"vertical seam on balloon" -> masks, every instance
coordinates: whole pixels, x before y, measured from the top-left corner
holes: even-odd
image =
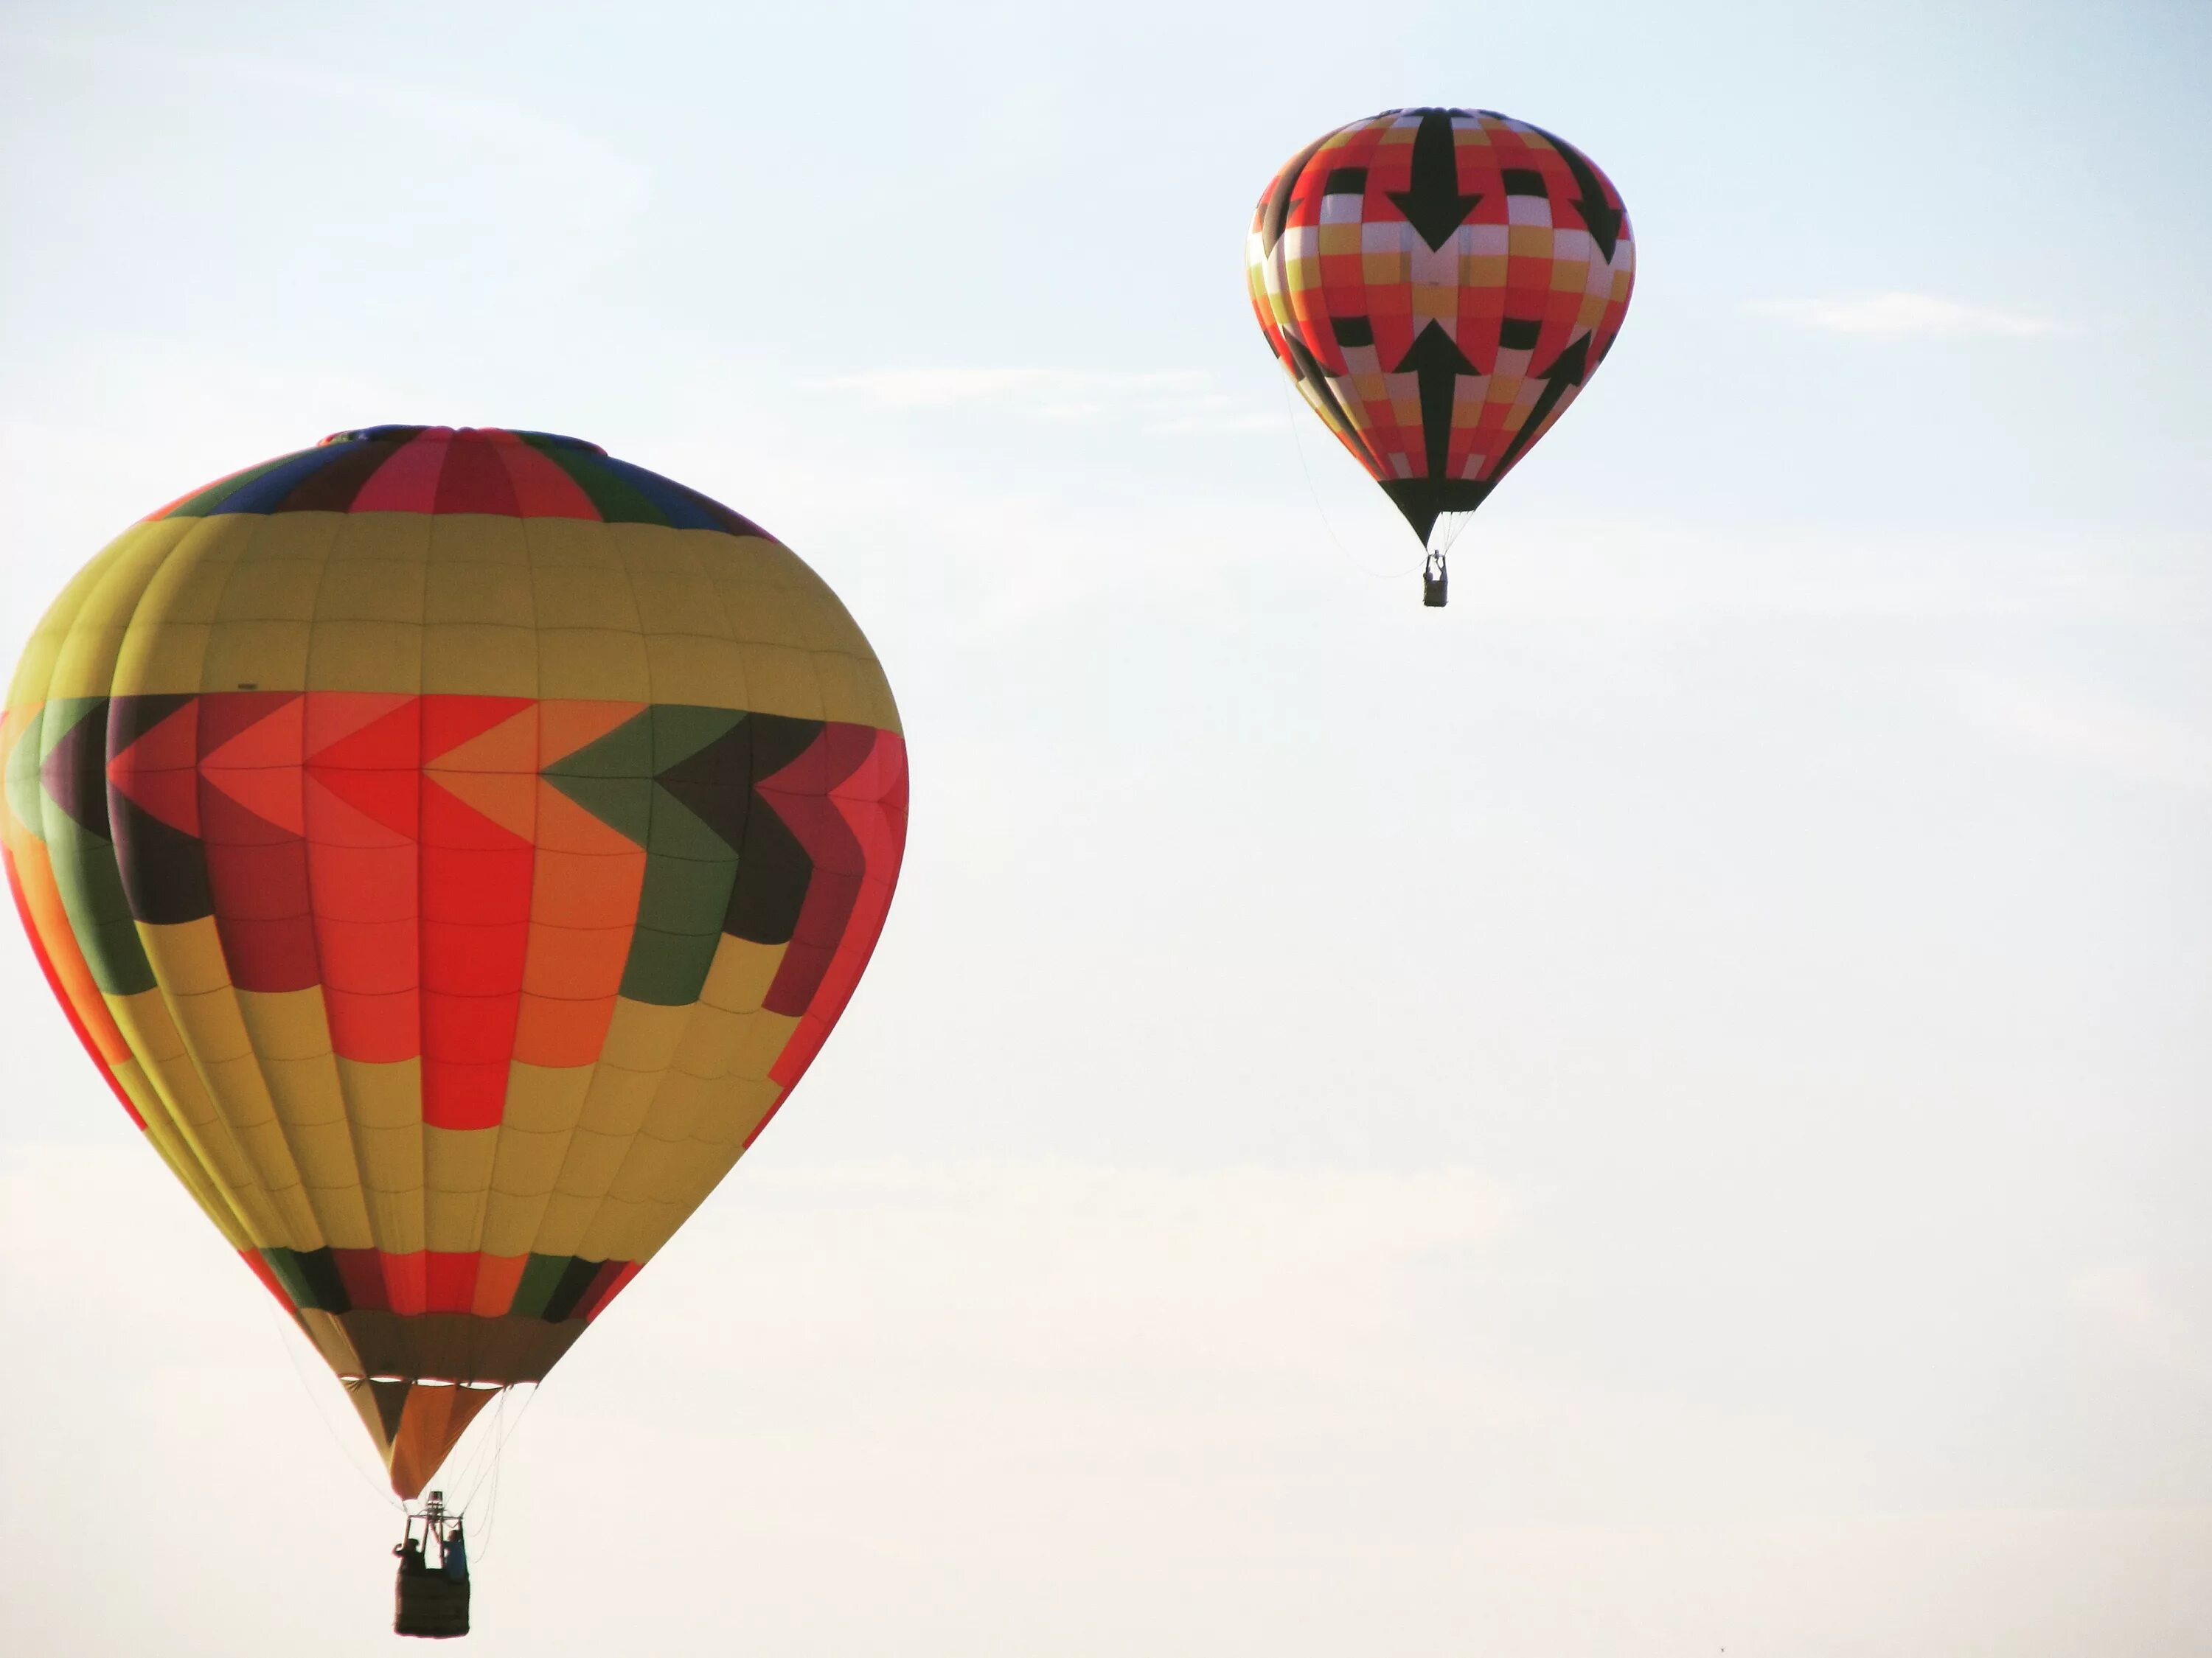
[[[130,1055],[156,1109],[151,1115],[141,1111],[157,1152],[166,1164],[179,1171],[179,1177],[228,1242],[234,1232],[240,1245],[252,1247],[247,1219],[211,1167],[177,1102],[169,1095],[159,1076],[134,1047]],[[151,568],[128,616],[118,624],[116,658],[106,674],[112,700],[115,671],[129,635],[129,627],[156,572],[175,546],[191,532],[188,528],[171,533],[167,549]],[[107,576],[105,570],[87,583],[63,633],[70,632]],[[42,690],[40,722],[43,726],[45,705],[52,701],[52,671],[59,666],[61,654],[57,651]],[[121,563],[120,537],[94,562],[96,568],[103,561]],[[72,947],[83,954],[64,908],[61,920],[70,928]],[[44,818],[44,793],[40,792],[40,816]],[[114,1021],[112,1010],[103,1008],[111,1022]],[[106,1000],[94,981],[94,993]],[[157,1131],[153,1125],[157,1117],[161,1125]],[[106,758],[103,738],[103,763]]]
[[[537,872],[535,859],[538,828],[538,792],[544,787],[544,773],[548,758],[544,751],[544,637],[537,624],[538,598],[537,545],[531,532],[532,519],[520,519],[526,555],[526,569],[532,593],[532,624],[530,635],[533,656],[533,683],[538,711],[536,763],[532,793],[533,859],[531,943],[525,944],[524,983],[528,985],[536,930],[537,907],[536,896]],[[546,1193],[526,1198],[526,1194],[501,1192],[500,1195],[531,1201],[537,1206],[525,1244],[526,1266],[541,1236],[544,1215],[553,1192],[558,1189],[558,1169],[552,1186]],[[487,1211],[499,1176],[500,1152],[504,1147],[506,1114],[503,1103],[501,1121],[502,1142],[495,1147],[491,1176],[487,1184]],[[584,1070],[595,1075],[599,1064],[596,1057]],[[511,1091],[515,1059],[509,1057],[509,1086]],[[572,1122],[566,1132],[572,1146],[576,1123]],[[578,1105],[579,1120],[583,1105],[580,1096]],[[568,1148],[565,1145],[562,1152],[564,1162]],[[588,1091],[590,1075],[584,1079]]]
[[[427,1101],[431,1071],[425,1042],[424,999],[426,934],[424,911],[424,796],[428,786],[424,773],[424,750],[428,724],[424,693],[424,665],[428,650],[427,622],[429,563],[438,556],[437,494],[454,452],[454,443],[449,439],[439,456],[437,472],[430,481],[425,524],[423,578],[416,616],[417,640],[414,701],[416,738],[414,754],[416,817],[413,840],[415,961],[413,1005],[415,1029],[413,1048],[416,1057],[416,1107],[414,1121],[416,1188],[422,1215],[423,1309],[428,1310],[428,1278],[433,1252],[430,1227],[433,1202],[428,1179]]]
[[[312,1218],[316,1234],[323,1234],[321,1217],[314,1209],[299,1168],[296,1151],[276,1102],[275,1096],[238,999],[234,974],[213,915],[210,904],[210,931],[215,935],[216,956],[222,963],[230,1007],[246,1038],[246,1053],[269,1105],[271,1121],[276,1124],[292,1184],[301,1191],[301,1202]],[[207,1093],[217,1119],[223,1123],[286,1233],[298,1240],[298,1230],[285,1215],[279,1193],[285,1189],[271,1181],[272,1173],[282,1176],[284,1169],[271,1169],[263,1157],[252,1148],[247,1137],[224,1104],[222,1090],[216,1088],[201,1061],[194,1043],[186,1042],[186,1053]],[[267,521],[259,514],[224,514],[223,522],[240,525],[230,532],[242,543],[230,556],[216,607],[219,613],[246,553]],[[177,1016],[177,1002],[157,974],[157,984],[181,1041],[185,1037],[184,1022]],[[199,679],[204,688],[206,682],[206,657],[203,655]],[[300,1248],[297,1240],[286,1247]]]
[[[257,1184],[251,1191],[232,1187],[223,1177],[211,1155],[208,1134],[191,1119],[167,1078],[139,1055],[140,1067],[180,1145],[199,1165],[205,1181],[234,1217],[248,1248],[260,1248],[253,1236],[257,1227],[272,1236],[281,1230],[267,1193]],[[210,532],[199,519],[151,562],[127,613],[118,617],[116,649],[102,676],[112,703],[115,671],[155,574],[185,540]],[[226,1121],[210,1098],[210,1114],[241,1166],[258,1181],[258,1175]],[[170,1035],[184,1046],[173,1002],[155,973],[154,987]],[[185,1056],[203,1091],[207,1092],[205,1078],[187,1048]],[[88,604],[80,607],[79,616],[106,584],[112,571],[88,592]],[[106,754],[104,732],[101,747],[104,773]]]
[[[315,1188],[307,1186],[300,1163],[298,1147],[278,1102],[277,1096],[241,1001],[233,966],[223,944],[220,928],[213,926],[210,914],[210,925],[215,935],[216,952],[223,965],[227,992],[234,1011],[247,1036],[247,1052],[269,1105],[292,1179],[301,1193],[301,1202],[312,1218],[319,1241],[316,1247],[329,1248],[329,1228],[313,1195]],[[232,559],[222,592],[226,597],[255,544],[267,533],[270,519],[266,514],[234,514],[226,516],[249,520],[243,544]],[[267,1174],[258,1157],[254,1158],[258,1175],[265,1181]],[[200,680],[205,684],[205,659],[204,656]],[[304,774],[304,738],[301,764]],[[270,1192],[272,1204],[276,1199],[274,1190]]]
[[[514,1076],[515,1039],[511,1035],[501,1090],[499,1121],[495,1124],[483,1183],[477,1192],[471,1231],[477,1260],[471,1283],[465,1343],[471,1380],[479,1374],[483,1322],[473,1315],[485,1270],[485,1233],[501,1151],[507,1133],[506,1110]],[[542,653],[538,646],[534,560],[531,557],[527,526],[518,501],[515,522],[524,552],[524,568],[531,595],[527,624],[533,653],[531,708],[533,763],[530,796],[531,819],[528,837],[532,855],[529,915],[534,915],[538,831],[538,756],[541,749]],[[527,982],[530,924],[526,916],[521,975]],[[516,488],[503,451],[494,451],[513,488]],[[426,586],[425,616],[425,659],[428,651],[429,623]],[[425,744],[422,758],[426,769],[422,788],[431,786],[426,773],[429,756]],[[518,988],[515,1008],[518,1035],[520,1003]]]
[[[652,1092],[640,1121],[611,1178],[607,1188],[594,1203],[592,1215],[579,1235],[579,1253],[587,1259],[593,1233],[598,1230],[606,1212],[606,1201],[638,1152],[639,1141],[647,1137],[646,1130],[660,1102],[670,1076],[677,1069],[675,1062],[696,1027],[703,1002],[704,985],[702,981],[700,993],[691,1003],[671,1046],[668,1061],[654,1081]],[[743,661],[743,643],[737,639],[734,624],[718,592],[714,592],[714,605],[721,619],[724,636],[738,652],[741,665]],[[695,544],[685,543],[693,554],[695,567],[712,592],[714,585],[706,570],[704,561]],[[635,1259],[641,1262],[659,1247],[654,1244],[653,1250],[641,1249]],[[809,675],[815,673],[812,651],[805,652]],[[749,677],[743,690],[743,700],[750,703],[752,700]],[[718,932],[714,956],[719,957],[724,935]],[[732,849],[739,864],[741,879],[742,838],[739,847]],[[747,804],[747,820],[757,796],[749,793]],[[818,706],[821,701],[821,689],[816,674],[816,698]],[[660,762],[656,750],[653,762],[657,772]],[[639,611],[641,634],[645,626],[641,607]],[[678,536],[689,536],[695,531],[672,531]],[[742,710],[742,718],[750,719],[751,709]],[[647,656],[648,687],[650,690],[650,650]],[[713,958],[709,958],[708,975],[713,973]],[[659,806],[658,793],[653,798],[653,805]],[[635,583],[631,584],[635,603]],[[727,532],[718,531],[710,533],[723,534]],[[611,1254],[602,1259],[612,1259]],[[749,770],[748,785],[751,782]]]
[[[313,669],[321,598],[340,544],[355,519],[350,509],[343,513],[318,568],[308,624],[307,653],[301,677],[302,731],[299,763],[302,799],[302,852],[307,868],[309,947],[315,963],[315,989],[322,1000],[326,1030],[331,1029],[330,999],[321,938],[313,914],[316,901],[312,843],[306,832],[307,793],[311,785],[308,774],[309,746],[305,720],[314,677]],[[331,1066],[357,1175],[380,1284],[384,1284],[387,1304],[391,1299],[389,1284],[384,1283],[383,1257],[387,1253],[375,1199],[380,1191],[368,1180],[371,1165],[362,1143],[362,1127],[356,1113],[357,1096],[337,1049],[332,1032]],[[418,1191],[416,1203],[419,1220],[422,1206]],[[419,1115],[420,1089],[418,1060],[417,1108]]]
[[[603,1032],[600,1053],[586,1066],[581,1090],[577,1097],[576,1115],[566,1130],[567,1139],[547,1191],[536,1199],[537,1212],[530,1236],[531,1254],[541,1253],[537,1247],[546,1241],[545,1220],[556,1198],[562,1194],[562,1180],[569,1169],[574,1152],[575,1137],[589,1104],[592,1091],[605,1065],[604,1055],[605,1035]],[[620,546],[611,525],[603,518],[596,521],[596,533],[614,550],[623,571],[625,584],[631,591],[633,607],[636,611],[635,586],[629,578],[627,559],[622,557]],[[653,719],[650,653],[646,652],[647,698],[641,716],[650,722]],[[543,635],[533,631],[533,641],[538,653],[539,669],[538,689],[543,701]],[[533,606],[537,597],[535,556],[531,562]],[[639,637],[643,648],[642,615],[639,612]],[[610,1019],[620,1017],[618,986],[617,998],[617,1006]],[[649,859],[649,845],[640,848]],[[647,831],[648,844],[650,838],[650,818],[648,815]],[[633,921],[632,939],[634,946],[635,926]],[[641,884],[640,902],[642,899],[643,888]],[[579,1229],[577,1235],[580,1241],[582,1230]],[[533,914],[535,909],[533,889]]]
[[[211,1159],[205,1134],[192,1123],[165,1079],[141,1058],[141,1068],[178,1129],[179,1135],[237,1218],[252,1248],[264,1248],[252,1236],[258,1229],[273,1241],[289,1232],[262,1170],[222,1107],[179,1017],[174,996],[156,970],[153,984],[163,1016],[208,1103],[210,1120],[220,1130],[241,1169],[253,1183],[250,1188],[232,1189]],[[146,576],[118,623],[114,653],[102,676],[112,700],[116,671],[156,573],[195,537],[213,537],[220,529],[204,516],[192,521],[192,526],[149,562]],[[104,732],[101,750],[104,775],[107,754]],[[253,1217],[258,1212],[262,1222],[257,1229]]]
[[[644,666],[647,727],[647,808],[645,851],[648,861],[646,881],[649,882],[654,819],[660,807],[660,791],[656,780],[660,765],[658,744],[661,721],[658,714],[659,705],[653,675],[652,634],[648,633],[627,548],[609,524],[604,530],[612,545],[627,588],[629,592]],[[632,1132],[605,1188],[591,1199],[591,1213],[576,1233],[578,1254],[581,1254],[591,1233],[598,1225],[607,1199],[627,1163],[646,1118],[650,1116],[653,1102],[649,1101],[637,1129]],[[574,1130],[560,1169],[556,1173],[552,1193],[558,1194],[562,1190],[562,1178],[567,1172],[574,1151]],[[589,1087],[579,1108],[579,1125],[589,1098]],[[679,1031],[676,1043],[671,1049],[672,1058],[676,1047],[680,1047],[684,1033]],[[641,912],[647,887],[641,883],[640,892]],[[636,947],[636,924],[633,924],[632,949]],[[596,1081],[600,1062],[594,1062],[592,1080]],[[654,1100],[658,1099],[659,1079],[655,1078]],[[620,1017],[620,995],[618,990],[616,1017]],[[658,527],[670,533],[678,533],[664,525]],[[686,1019],[684,1029],[688,1031],[690,1020]]]
[[[162,1124],[159,1133],[153,1130],[149,1118],[149,1138],[155,1141],[157,1156],[174,1169],[178,1157],[163,1145],[163,1134],[174,1140],[179,1152],[191,1157],[197,1179],[186,1179],[185,1185],[229,1242],[234,1233],[239,1242],[251,1248],[251,1229],[229,1192],[207,1165],[178,1107],[135,1048],[130,1052]],[[140,527],[137,525],[112,541],[50,606],[33,633],[34,641],[41,632],[59,636],[43,675],[38,682],[38,731],[28,734],[34,744],[42,744],[47,708],[53,702],[56,678],[64,659],[64,646],[112,573],[112,567],[127,563],[125,539]],[[58,923],[69,931],[71,948],[82,958],[83,950],[56,881],[57,902],[62,903]],[[49,804],[42,784],[36,796],[41,828],[46,828]],[[58,619],[63,604],[75,591],[76,599],[63,619]],[[118,627],[118,659],[121,651],[121,635],[127,635],[127,619]],[[93,993],[106,1003],[106,992],[93,979]],[[131,611],[143,601],[145,584],[142,584]],[[112,697],[113,671],[112,663],[106,674]],[[171,546],[188,531],[172,533]],[[112,1022],[112,1010],[102,1008]]]

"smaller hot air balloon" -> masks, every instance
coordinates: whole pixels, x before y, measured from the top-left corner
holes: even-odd
[[[1336,130],[1300,150],[1273,179],[1255,210],[1247,249],[1250,299],[1268,344],[1315,411],[1382,487],[1426,545],[1425,603],[1445,603],[1444,551],[1470,514],[1569,405],[1608,351],[1624,319],[1633,281],[1633,243],[1620,193],[1583,154],[1552,133],[1492,112],[1418,107],[1386,112]]]

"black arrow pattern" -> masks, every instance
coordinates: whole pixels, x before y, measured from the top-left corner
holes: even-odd
[[[1480,194],[1466,195],[1460,191],[1457,151],[1451,111],[1432,108],[1421,112],[1413,145],[1408,190],[1388,192],[1389,199],[1406,217],[1431,251],[1440,250],[1484,197]]]
[[[1581,217],[1595,244],[1608,264],[1613,261],[1626,216],[1623,210],[1611,203],[1605,185],[1587,159],[1571,144],[1542,129],[1528,127],[1552,144],[1571,172],[1578,192],[1571,203]]]
[[[1501,475],[1516,462],[1521,453],[1540,434],[1546,422],[1571,388],[1581,386],[1588,375],[1590,335],[1581,334],[1557,356],[1544,375],[1545,386],[1493,470],[1493,476]]]
[[[1582,153],[1549,132],[1491,112],[1411,107],[1352,124],[1304,149],[1271,184],[1255,212],[1249,252],[1253,301],[1271,345],[1321,415],[1425,539],[1442,514],[1472,511],[1555,420],[1607,354],[1625,315],[1635,269],[1632,234],[1618,192]],[[1548,353],[1528,402],[1488,398],[1494,350],[1513,365]],[[1393,235],[1372,241],[1361,233],[1403,223],[1435,254],[1447,251],[1463,226],[1476,227],[1466,258],[1442,267]],[[1291,224],[1340,228],[1298,243],[1295,261],[1280,245]],[[1549,216],[1513,211],[1512,197],[1541,197],[1553,204]],[[1509,252],[1507,226],[1548,217],[1559,234],[1513,231]]]

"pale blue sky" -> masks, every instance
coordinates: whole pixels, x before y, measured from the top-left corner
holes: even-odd
[[[430,420],[572,431],[763,520],[833,581],[878,646],[906,712],[917,780],[908,873],[874,970],[793,1109],[549,1383],[503,1455],[474,1651],[1339,1655],[2193,1655],[2212,1646],[2212,1230],[2204,1219],[2212,969],[2212,550],[2207,13],[2192,4],[1784,5],[911,7],[17,4],[0,25],[0,488],[11,517],[0,628],[11,653],[65,576],[131,519],[211,477],[350,424]],[[15,1079],[0,1100],[0,1311],[23,1363],[0,1373],[1,1634],[42,1654],[380,1652],[390,1522],[343,1404],[114,1110],[15,946],[0,947]],[[1638,295],[1603,373],[1459,543],[1449,611],[1419,609],[1404,527],[1285,392],[1244,304],[1241,242],[1254,197],[1302,142],[1382,106],[1436,101],[1503,109],[1571,137],[1619,184],[1639,238]]]

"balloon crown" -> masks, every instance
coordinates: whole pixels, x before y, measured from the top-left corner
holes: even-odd
[[[602,456],[608,452],[600,446],[579,438],[540,431],[515,428],[452,427],[404,423],[390,423],[337,431],[324,437],[317,446],[368,440],[405,440],[426,435],[435,438],[460,436],[488,439],[494,441],[514,441],[570,449]]]

